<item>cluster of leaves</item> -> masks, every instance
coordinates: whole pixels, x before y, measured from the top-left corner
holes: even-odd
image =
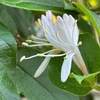
[[[71,3],[71,1],[67,0],[0,0],[0,100],[20,100],[21,95],[25,96],[28,100],[63,100],[75,100],[79,100],[79,96],[88,94],[92,89],[95,89],[100,90],[100,87],[97,82],[99,80],[100,66],[100,48],[96,41],[93,29],[100,37],[100,20],[99,13],[98,8],[99,10],[99,4],[92,8],[88,6],[89,0],[82,0],[84,1],[84,5],[75,2]],[[24,61],[20,63],[19,59],[24,55],[28,56],[44,51],[49,48],[43,48],[39,49],[39,47],[32,48],[22,47],[24,46],[19,46],[23,40],[32,34],[36,35],[34,28],[34,22],[35,18],[34,17],[38,16],[40,10],[41,11],[46,11],[48,10],[52,10],[55,14],[59,14],[61,15],[64,13],[72,14],[74,16],[78,18],[78,14],[80,18],[78,21],[78,25],[81,33],[85,33],[81,35],[80,36],[80,40],[81,40],[83,44],[79,47],[85,62],[87,66],[88,72],[89,70],[89,75],[85,76],[81,75],[81,73],[74,63],[73,62],[72,68],[72,72],[69,77],[67,81],[68,82],[62,83],[60,80],[60,71],[63,58],[62,57],[56,58],[51,59],[47,69],[46,70],[39,78],[35,79],[33,76],[36,70],[39,66],[43,60],[44,59],[38,57],[30,60]],[[83,16],[81,15],[85,15],[88,17],[88,21],[84,21],[80,16]],[[78,95],[78,96],[77,96],[71,95],[73,94]],[[68,92],[73,93],[69,94]],[[27,9],[25,10],[22,9]]]

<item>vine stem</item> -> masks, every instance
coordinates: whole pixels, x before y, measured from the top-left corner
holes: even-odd
[[[94,34],[97,42],[100,47],[100,43],[98,34],[96,30],[94,28]]]
[[[95,90],[100,91],[100,85],[99,84],[95,82],[94,87]]]

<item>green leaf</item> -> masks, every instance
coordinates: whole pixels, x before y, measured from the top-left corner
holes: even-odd
[[[18,1],[14,0],[16,1],[8,0],[10,1],[6,0],[0,0],[0,3],[8,6],[13,7],[21,8],[29,10],[35,10],[40,11],[51,10],[56,12],[60,12],[60,14],[63,10],[64,4],[63,5],[63,0],[16,0]]]
[[[19,94],[18,94],[16,89],[14,85],[11,80],[10,76],[12,76],[13,69],[16,67],[16,43],[12,35],[5,27],[1,22],[0,24],[0,96],[1,100],[18,100],[20,99]]]
[[[16,84],[16,86],[19,92],[20,92],[25,96],[26,96],[28,100],[46,100],[44,99],[48,97],[48,100],[54,100],[54,97],[43,87],[42,87],[40,83],[39,83],[31,77],[26,73],[23,71],[18,67],[17,66],[15,73],[15,75],[13,79],[14,84]]]
[[[97,14],[87,9],[85,6],[75,2],[73,4],[79,8],[88,18],[98,33],[100,37],[100,19],[99,21],[100,18]]]
[[[80,17],[77,23],[78,25],[78,27],[80,31],[80,33],[86,33],[86,32],[94,34],[93,33],[92,29],[91,31],[91,26],[84,20]]]
[[[28,10],[18,9],[13,8],[9,7],[6,7],[6,9],[9,14],[13,19],[16,24],[18,31],[18,33],[22,36],[23,36],[22,38],[26,37],[25,36],[29,36],[30,34],[34,34],[35,33],[34,28],[34,23],[35,25],[33,14],[33,12]]]
[[[25,48],[20,47],[19,49],[18,47],[18,66],[26,72],[23,72],[23,75],[21,74],[16,75],[19,76],[18,78],[22,77],[22,81],[24,82],[21,82],[21,86],[17,86],[20,88],[20,91],[23,91],[23,94],[30,100],[32,99],[33,100],[34,98],[34,95],[32,94],[39,95],[37,96],[39,97],[34,100],[45,100],[43,99],[48,100],[48,99],[53,100],[62,100],[63,97],[63,100],[79,100],[79,98],[75,96],[72,95],[60,90],[53,85],[50,81],[48,75],[48,68],[44,71],[42,75],[37,78],[33,79],[35,78],[33,78],[34,74],[41,63],[43,59],[43,58],[40,57],[34,58],[30,60],[26,60],[20,63],[19,60],[24,54],[26,57],[31,55],[39,53],[47,49],[45,48],[31,48],[23,47]],[[16,85],[20,85],[20,81],[19,84],[17,83],[18,84]],[[17,79],[15,78],[15,80],[19,80]],[[31,90],[30,92],[30,88],[31,86]],[[28,73],[28,75],[25,74]],[[17,72],[18,74],[18,69]],[[36,91],[33,90],[38,90]],[[45,93],[45,98],[44,96]],[[27,95],[28,93],[28,97]],[[34,82],[36,83],[33,83]],[[43,90],[40,90],[41,89]],[[38,94],[39,93],[41,94]],[[30,98],[31,96],[31,99]]]
[[[73,5],[68,2],[69,1],[64,0],[64,9],[71,10],[75,10],[76,9]]]
[[[85,76],[82,75],[80,70],[78,68],[73,62],[72,67],[72,71],[74,74],[69,76],[68,80],[64,83],[61,82],[60,77],[60,73],[63,60],[63,58],[53,58],[51,61],[49,66],[50,66],[49,74],[50,78],[54,85],[55,85],[60,88],[64,90],[72,93],[78,95],[85,95],[91,91],[92,89],[96,88],[97,84],[96,86],[96,78],[95,80],[96,75],[100,72],[100,60],[99,62],[100,56],[100,49],[95,40],[90,34],[84,34],[80,36],[80,42],[81,40],[83,44],[80,46],[79,47],[85,62],[89,73],[89,75]]]
[[[17,29],[15,24],[13,20],[9,14],[7,12],[5,8],[5,7],[0,4],[0,22],[1,22],[6,26],[8,30],[12,32],[14,35],[17,31]]]

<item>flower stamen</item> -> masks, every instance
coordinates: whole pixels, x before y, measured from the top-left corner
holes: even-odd
[[[78,25],[77,24],[77,20],[74,21],[74,26]]]
[[[49,42],[45,39],[40,38],[33,36],[35,35],[31,35],[31,39],[33,40],[37,40],[47,42]]]
[[[58,37],[58,32],[56,32],[56,36]]]
[[[34,55],[29,57],[22,56],[20,60],[20,62],[26,59],[29,59],[34,58],[39,56],[44,57],[45,57],[45,54],[51,53],[59,50],[57,49],[53,49],[48,51],[47,51],[43,53]]]
[[[26,57],[24,56],[22,56],[20,60],[21,63],[23,60],[25,60]]]
[[[24,46],[31,47],[44,46],[53,46],[49,43],[41,42],[34,42],[37,44],[29,45],[28,43],[24,42],[21,44]]]
[[[68,53],[62,53],[64,54],[60,54],[54,55],[56,54],[51,55],[39,54],[37,54],[37,56],[46,57],[60,57],[66,55]]]
[[[55,15],[52,15],[53,23],[56,23],[57,19]]]
[[[26,40],[26,42],[30,43],[34,42],[31,40]]]
[[[43,54],[37,54],[37,56],[43,57],[45,55]]]
[[[82,41],[79,41],[78,46],[82,45]]]
[[[24,46],[28,46],[29,45],[25,42],[22,42],[23,47]]]
[[[35,22],[36,26],[40,27],[42,25],[40,19],[37,19],[39,20]]]
[[[44,33],[49,34],[48,31],[44,29],[44,31],[43,29]]]

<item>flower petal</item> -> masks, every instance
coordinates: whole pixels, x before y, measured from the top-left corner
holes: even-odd
[[[52,21],[52,12],[50,10],[46,12],[46,17],[48,21]]]
[[[55,30],[55,26],[53,22],[51,14],[53,14],[51,12],[48,12],[47,11],[46,16],[42,15],[41,20],[42,24],[42,28],[47,31],[50,35],[56,39],[56,35],[55,32],[56,34]]]
[[[77,23],[74,27],[73,31],[72,35],[73,33],[72,37],[73,35],[72,39],[73,37],[73,41],[75,45],[76,47],[77,45],[79,35],[79,33],[77,25]]]
[[[79,33],[77,25],[77,22],[70,14],[68,18],[70,19],[68,19],[70,27],[72,31],[72,39],[75,45],[77,45]]]
[[[69,34],[71,34],[67,31],[66,26],[64,23],[64,20],[59,16],[57,16],[57,21],[55,25],[57,31],[59,35],[63,42],[64,41],[66,43],[70,43],[70,38],[71,38]]]
[[[52,57],[46,57],[41,64],[37,70],[34,75],[35,78],[41,75],[46,68],[51,58]]]
[[[67,51],[69,50],[68,46],[64,44],[60,41],[56,40],[55,38],[48,34],[45,34],[45,36],[50,43],[56,48],[60,50]],[[67,48],[67,49],[66,50],[66,48]]]
[[[63,18],[65,26],[65,27],[70,38],[71,41],[72,39],[72,29],[70,24],[69,23],[69,17],[66,13],[65,15],[64,13]]]
[[[75,53],[69,53],[71,54],[67,55],[66,56],[67,59],[64,60],[62,65],[61,72],[61,81],[64,82],[67,80],[70,73],[72,60],[73,56]]]

